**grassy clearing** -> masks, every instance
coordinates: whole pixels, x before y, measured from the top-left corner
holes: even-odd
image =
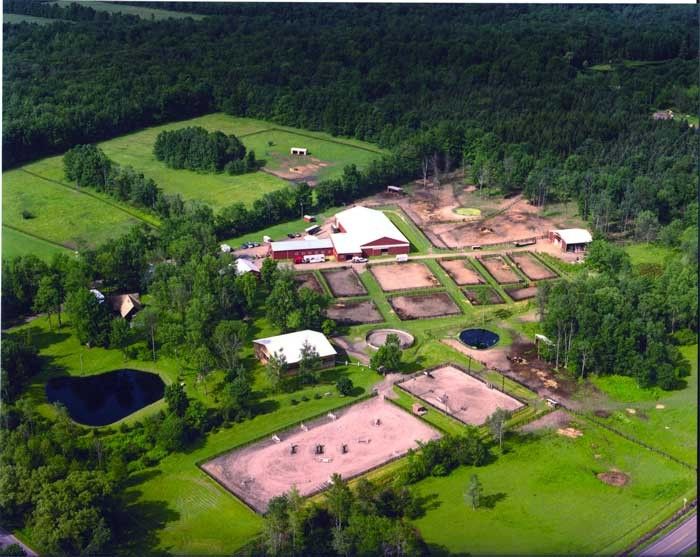
[[[25,232],[62,244],[71,249],[81,249],[98,245],[106,240],[127,232],[134,225],[142,222],[155,223],[155,219],[135,209],[122,207],[107,197],[88,191],[84,192],[28,173],[21,169],[16,169],[3,173],[3,222]],[[34,163],[24,167],[31,171],[42,168],[40,163]],[[22,213],[26,210],[32,214],[34,218],[24,219]],[[28,253],[21,244],[21,253]]]
[[[26,255],[31,254],[36,256],[45,261],[50,261],[55,253],[72,253],[67,249],[7,227],[8,226],[2,226],[2,259],[11,259],[20,255]]]
[[[3,13],[3,23],[13,24],[28,23],[46,25],[61,21],[63,22],[67,22],[66,20],[54,19],[28,15],[7,13]]]
[[[589,424],[579,424],[585,435],[576,440],[549,433],[508,441],[509,450],[493,463],[481,468],[460,468],[445,478],[430,478],[417,484],[418,493],[433,500],[433,507],[416,524],[436,554],[592,554],[599,551],[610,552],[621,549],[630,541],[674,510],[684,495],[695,492],[695,478],[693,473],[662,457],[646,451],[616,435]],[[463,494],[473,473],[477,473],[484,487],[483,506],[475,511],[464,501]],[[596,478],[596,474],[616,467],[632,477],[630,483],[623,488],[608,486]],[[614,520],[609,514],[614,508]]]
[[[671,248],[655,244],[643,243],[627,245],[624,249],[627,254],[628,254],[633,265],[646,264],[651,263],[662,264],[666,258],[675,251]]]
[[[383,211],[385,214],[399,230],[409,241],[411,245],[411,253],[428,253],[432,252],[432,246],[429,241],[425,236],[402,211],[398,210],[389,210]]]
[[[200,20],[206,16],[198,14],[193,14],[182,12],[136,6],[127,5],[119,3],[85,0],[81,0],[80,3],[97,11],[103,11],[111,13],[118,13],[137,16],[143,19],[152,20],[178,19],[189,18]],[[74,0],[58,0],[53,3],[65,8],[69,6]]]
[[[608,418],[595,418],[617,429],[692,465],[697,466],[698,368],[697,370],[698,344],[681,347],[681,352],[691,363],[692,369],[691,376],[686,378],[687,386],[682,389],[668,392],[657,388],[649,389],[640,389],[633,378],[614,376],[593,378],[591,382],[618,404],[619,408]],[[631,415],[625,408],[632,408],[637,412]],[[656,408],[660,404],[664,408]]]
[[[455,208],[454,212],[459,215],[466,216],[481,216],[481,210],[477,208],[467,207],[460,207],[456,209]]]

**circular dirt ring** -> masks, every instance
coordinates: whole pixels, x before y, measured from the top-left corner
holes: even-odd
[[[414,341],[414,337],[409,333],[405,331],[397,329],[376,329],[368,333],[366,337],[366,341],[369,346],[374,349],[377,349],[385,344],[386,339],[389,334],[396,334],[399,338],[401,348],[404,349],[413,345]]]

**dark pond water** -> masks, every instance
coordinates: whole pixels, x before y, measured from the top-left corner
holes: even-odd
[[[164,383],[157,374],[128,369],[123,369],[86,377],[59,377],[50,379],[46,386],[46,392],[49,403],[59,402],[65,406],[72,419],[81,424],[99,426],[111,424],[148,405],[162,398],[164,394]]]
[[[467,329],[462,331],[459,336],[460,340],[466,345],[472,348],[479,349],[486,349],[491,347],[499,341],[499,335],[491,331],[479,328],[472,329]]]

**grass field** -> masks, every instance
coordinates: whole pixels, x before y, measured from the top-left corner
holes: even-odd
[[[646,451],[616,435],[590,424],[579,425],[584,437],[573,439],[550,433],[508,441],[509,450],[493,463],[481,468],[460,468],[447,477],[426,479],[417,485],[417,491],[431,502],[432,508],[415,523],[436,554],[591,554],[601,551],[608,553],[621,549],[682,504],[682,498],[695,492],[695,474],[660,456]],[[465,502],[463,494],[473,473],[477,473],[483,485],[482,508],[474,510]],[[611,487],[597,479],[596,474],[616,467],[632,478],[626,487]]]
[[[658,389],[640,389],[633,378],[614,376],[599,377],[592,380],[596,386],[613,400],[621,403],[619,409],[608,418],[596,418],[603,422],[654,447],[663,450],[677,458],[695,466],[697,465],[698,371],[697,367],[698,349],[697,345],[680,347],[684,356],[691,362],[692,376],[685,378],[688,384],[685,388],[671,392]],[[636,410],[634,415],[626,411],[627,407]],[[658,404],[664,408],[657,408]]]
[[[133,208],[120,205],[108,197],[89,190],[80,190],[51,181],[60,179],[56,172],[45,172],[45,166],[50,158],[30,165],[3,173],[3,222],[20,230],[63,245],[71,249],[82,249],[86,247],[93,247],[106,240],[127,232],[134,224],[145,222],[151,224],[157,223],[156,219]],[[27,245],[17,237],[10,236],[6,247],[10,253],[28,253],[37,246]],[[24,219],[22,213],[26,210],[32,214],[33,218]],[[40,174],[48,179],[24,172],[26,170]]]
[[[103,11],[111,13],[121,13],[127,15],[134,15],[144,19],[162,20],[171,18],[180,19],[190,17],[196,20],[203,19],[205,16],[198,14],[193,14],[182,12],[158,9],[107,2],[86,0],[80,0],[80,4],[84,5],[99,11]],[[58,0],[52,3],[54,3],[62,7],[68,7],[72,2],[72,0]]]
[[[66,22],[66,20],[54,19],[28,15],[7,13],[3,13],[2,18],[3,23],[17,24],[25,22],[26,23],[31,23],[43,25],[51,24],[60,21]]]
[[[625,246],[624,250],[629,255],[631,263],[635,265],[650,263],[662,264],[668,255],[671,255],[674,251],[673,249],[656,244],[642,243]]]
[[[43,260],[48,261],[52,258],[55,253],[73,253],[67,249],[7,227],[8,226],[2,226],[2,251],[1,255],[3,259],[11,259],[17,256],[31,254],[36,256]]]

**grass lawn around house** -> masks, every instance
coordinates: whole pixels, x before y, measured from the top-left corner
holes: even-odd
[[[697,465],[698,370],[697,366],[698,344],[680,347],[681,352],[691,364],[691,376],[684,378],[687,383],[687,387],[673,391],[664,391],[658,388],[646,389],[639,388],[634,378],[615,376],[594,377],[591,380],[597,388],[619,403],[619,408],[607,418],[595,417],[600,421],[696,467]],[[635,409],[635,414],[628,413],[627,408]]]
[[[47,262],[57,253],[65,253],[72,255],[73,252],[62,246],[57,245],[5,226],[2,226],[2,259],[11,259],[18,256],[32,254]]]
[[[588,423],[579,423],[575,426],[585,434],[576,439],[560,436],[553,432],[507,439],[508,451],[494,462],[479,468],[461,467],[444,478],[430,478],[417,483],[416,488],[420,495],[433,499],[433,506],[424,516],[414,522],[435,554],[586,554],[617,552],[680,507],[684,496],[692,497],[696,490],[694,473],[659,455],[643,450],[619,436]],[[483,484],[482,507],[474,511],[465,501],[463,494],[475,472]],[[615,487],[602,483],[595,474],[617,468],[631,477],[626,487]]]

